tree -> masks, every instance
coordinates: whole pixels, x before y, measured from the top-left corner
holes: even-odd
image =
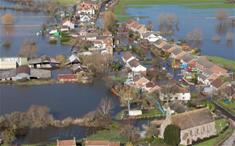
[[[153,25],[152,21],[148,21],[147,26],[146,24],[146,28],[150,31],[152,31],[153,27]]]
[[[113,12],[111,11],[106,11],[105,13],[104,11],[103,18],[104,26],[104,30],[107,31],[107,30],[113,33],[115,33],[117,29],[116,18]]]
[[[1,19],[2,19],[2,24],[5,25],[10,25],[14,24],[14,16],[12,14],[6,13],[8,14],[3,15]]]
[[[224,10],[218,10],[216,16],[217,20],[221,22],[224,22],[229,16],[229,14]]]
[[[234,39],[233,35],[234,37],[233,32],[227,32],[226,37],[227,42],[229,42],[233,41],[233,37]]]
[[[193,47],[199,47],[202,41],[202,31],[199,29],[194,29],[193,31],[188,33],[186,37],[187,42]]]
[[[173,146],[177,146],[180,142],[180,128],[178,126],[174,125],[170,124],[172,125],[168,125],[165,129],[164,134],[164,139],[165,143],[170,145]]]
[[[34,57],[36,55],[36,51],[38,50],[36,43],[31,41],[27,41],[23,42],[23,43],[21,47],[19,52],[19,56],[24,57]]]
[[[124,137],[128,138],[128,141],[132,143],[136,142],[139,138],[140,137],[138,133],[139,133],[139,130],[135,127],[129,123],[124,125],[123,125],[121,129],[120,130],[120,135],[122,135]]]
[[[97,109],[97,113],[99,117],[101,117],[105,119],[109,119],[110,117],[111,112],[112,108],[112,101],[111,99],[106,97],[107,98],[103,98],[100,103]]]
[[[214,41],[216,43],[220,42],[221,39],[220,36],[216,35],[212,37],[212,41]]]
[[[102,54],[98,52],[96,53],[91,54],[93,55],[88,56],[84,56],[81,58],[83,62],[83,64],[87,66],[91,71],[97,75],[103,75],[107,73],[108,73],[109,69],[110,69],[111,63],[112,61],[111,56],[107,55],[102,55]]]
[[[162,13],[164,14],[160,14],[158,20],[160,24],[160,28],[159,29],[162,34],[169,35],[173,35],[175,31],[179,30],[178,29],[178,26],[179,22],[178,17],[174,14]]]

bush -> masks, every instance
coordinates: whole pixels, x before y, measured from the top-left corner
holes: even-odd
[[[165,129],[164,134],[164,139],[165,143],[170,145],[173,146],[177,146],[180,142],[180,130],[178,126],[174,125],[170,124],[172,125],[168,125]]]

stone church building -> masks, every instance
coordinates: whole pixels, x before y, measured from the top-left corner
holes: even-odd
[[[206,108],[201,108],[203,109],[199,109],[183,113],[172,115],[167,116],[167,117],[162,123],[160,127],[160,133],[159,137],[162,138],[164,138],[164,131],[167,126],[171,124],[173,124],[179,127],[180,129],[180,144],[183,145],[191,145],[192,143],[202,139],[210,137],[216,135],[217,133],[215,126],[215,122],[213,118],[212,113]]]

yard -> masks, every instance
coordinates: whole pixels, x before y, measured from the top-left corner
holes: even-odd
[[[120,128],[118,124],[117,123],[113,123],[110,127],[109,129],[99,131],[96,133],[92,135],[85,139],[92,140],[104,140],[119,141],[122,143],[126,143],[128,140],[127,138],[120,135]]]
[[[138,116],[129,117],[132,119],[132,118],[135,119],[143,119],[156,118],[160,118],[164,117],[164,113],[163,115],[158,109],[154,108],[154,109],[147,111],[143,111],[142,115]],[[120,120],[127,118],[127,115],[124,114],[126,114],[124,110],[120,112],[115,116],[115,119]]]
[[[235,115],[235,100],[232,100],[227,102],[223,99],[222,99],[218,101],[219,106],[220,105],[227,110],[232,114]]]
[[[185,6],[191,8],[203,9],[210,8],[235,8],[235,5],[222,3],[224,2],[220,0],[182,0],[144,0],[121,0],[115,8],[114,11],[119,20],[123,21],[128,19],[130,17],[126,16],[125,15],[125,10],[128,4],[129,5],[136,7],[143,7],[151,5],[164,5],[162,4],[169,5],[180,5]]]

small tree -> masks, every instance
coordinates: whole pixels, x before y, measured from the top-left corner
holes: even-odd
[[[6,13],[8,14],[3,15],[1,19],[2,19],[2,24],[5,25],[10,25],[14,24],[14,16],[12,14]]]
[[[180,142],[180,128],[178,126],[174,125],[170,124],[172,125],[168,125],[165,129],[164,134],[164,139],[165,143],[170,145],[173,146],[177,146]]]

